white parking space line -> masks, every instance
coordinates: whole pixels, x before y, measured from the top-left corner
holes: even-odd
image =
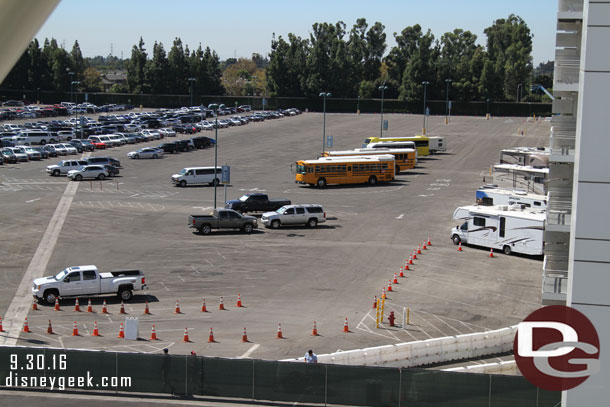
[[[31,203],[39,200],[42,198],[37,198],[30,200],[26,201],[26,203]]]
[[[249,348],[245,353],[238,357],[236,358],[241,359],[248,358],[250,355],[260,347],[260,344],[255,344]]]
[[[17,343],[23,322],[29,311],[32,302],[31,289],[32,280],[43,276],[61,230],[65,221],[73,199],[76,193],[79,183],[76,182],[67,184],[63,195],[54,213],[31,261],[18,287],[14,297],[6,312],[4,320],[4,327],[7,332],[0,337],[0,344],[5,345],[14,345]]]
[[[402,219],[404,216],[404,214],[400,214],[400,215],[395,218],[397,219]]]

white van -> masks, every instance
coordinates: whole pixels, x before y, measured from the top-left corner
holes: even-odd
[[[187,167],[189,168],[184,168],[177,174],[172,175],[172,183],[177,186],[184,187],[191,185],[206,184],[213,185],[220,183],[221,173],[221,168],[217,167],[216,170],[216,178],[215,175],[214,167]]]
[[[19,134],[19,136],[26,137],[28,140],[28,144],[32,145],[33,144],[37,144],[44,145],[48,143],[53,143],[57,141],[56,139],[51,136],[51,133],[44,131],[24,131]]]

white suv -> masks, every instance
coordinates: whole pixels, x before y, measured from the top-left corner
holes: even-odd
[[[316,227],[318,223],[322,223],[326,221],[326,213],[321,205],[311,204],[304,204],[302,205],[287,205],[283,206],[274,212],[267,212],[262,215],[261,220],[265,227],[276,229],[283,225],[306,225],[310,227]]]
[[[76,170],[69,171],[67,176],[72,180],[79,181],[86,178],[103,180],[104,178],[109,177],[109,173],[103,166],[95,165],[88,165]]]

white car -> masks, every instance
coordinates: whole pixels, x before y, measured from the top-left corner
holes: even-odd
[[[164,151],[160,149],[152,148],[142,148],[135,151],[129,152],[127,155],[128,157],[133,159],[148,158],[157,159],[163,157]]]
[[[161,135],[159,132],[151,130],[146,129],[141,132],[142,135],[144,135],[147,141],[152,140],[157,140],[161,139]]]
[[[27,155],[29,160],[41,160],[42,155],[41,154],[40,152],[29,146],[24,146],[23,148]]]
[[[59,145],[66,149],[68,155],[74,155],[78,154],[78,150],[71,144],[67,143],[59,143]]]
[[[88,165],[78,169],[69,171],[67,176],[72,180],[79,181],[86,178],[103,180],[104,178],[109,177],[109,173],[103,166],[95,165]]]
[[[265,227],[276,229],[283,225],[306,225],[310,227],[316,227],[318,223],[322,223],[326,221],[326,213],[321,205],[311,204],[304,204],[302,205],[287,205],[283,206],[274,212],[267,212],[262,215],[261,220]]]
[[[176,136],[176,132],[172,129],[166,128],[161,128],[163,129],[159,129],[158,132],[165,137],[174,137]]]
[[[6,147],[11,150],[16,157],[18,161],[22,162],[26,162],[29,160],[28,155],[23,147]]]
[[[73,170],[79,169],[87,165],[88,165],[87,161],[75,160],[62,160],[56,164],[47,166],[46,170],[50,175],[54,176],[58,176],[63,174],[67,174]]]
[[[229,120],[232,125],[240,126],[244,124],[241,120],[234,118],[232,118]]]
[[[51,146],[53,146],[58,155],[67,155],[68,153],[67,149],[61,144],[51,144]]]

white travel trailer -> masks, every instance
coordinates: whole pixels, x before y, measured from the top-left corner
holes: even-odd
[[[452,219],[465,221],[464,223],[453,228],[451,232],[451,238],[456,245],[461,242],[474,245],[501,250],[507,255],[513,252],[531,255],[542,255],[544,245],[543,238],[546,215],[544,211],[521,210],[510,206],[465,206],[456,208]]]
[[[484,186],[476,191],[476,204],[479,205],[489,206],[506,205],[520,205],[523,209],[546,210],[547,204],[547,199],[545,195],[531,193],[521,190],[513,190],[500,188],[496,185],[492,185],[488,186]]]
[[[513,164],[525,166],[530,166],[536,168],[547,168],[550,154],[550,149],[546,147],[514,147],[512,148],[500,150],[500,164]]]
[[[447,150],[445,142],[444,137],[438,136],[428,136],[429,140],[429,148],[430,154],[434,154],[438,152],[444,152]]]
[[[493,168],[493,183],[502,188],[511,189],[518,189],[545,195],[547,192],[547,182],[549,174],[549,168],[535,168],[531,166],[524,166],[512,164],[496,164]]]

